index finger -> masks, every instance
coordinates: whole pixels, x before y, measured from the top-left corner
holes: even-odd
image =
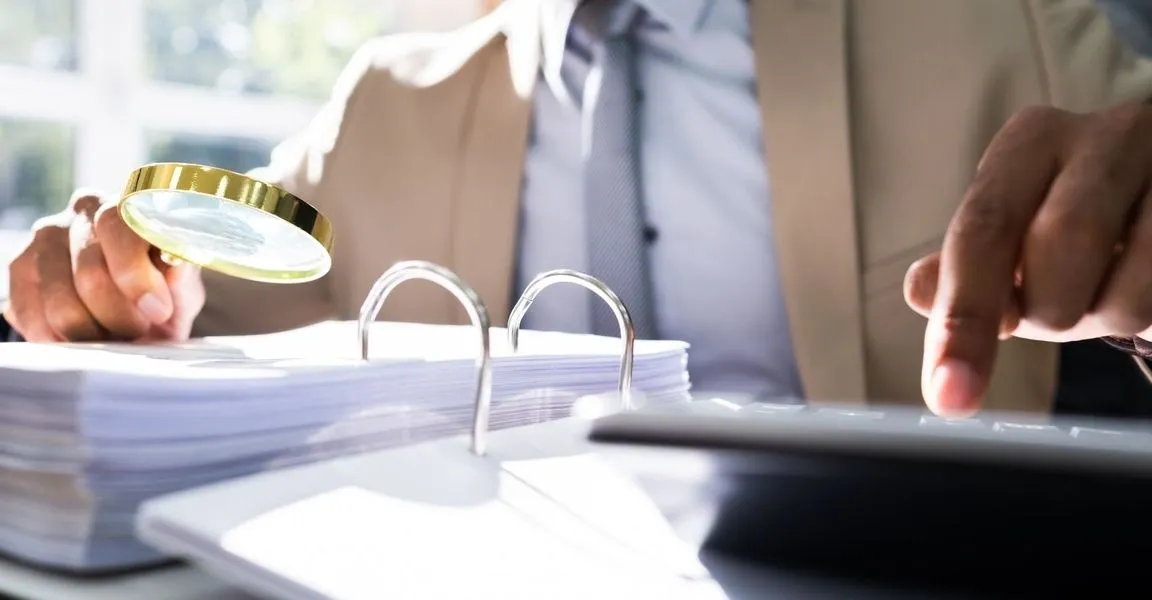
[[[151,259],[151,246],[124,223],[115,204],[104,204],[97,213],[95,219],[96,236],[99,240],[113,281],[123,293],[152,324],[160,324],[168,321],[173,311],[173,302],[165,276]]]
[[[1012,298],[1019,255],[1032,218],[1045,197],[1049,184],[1057,172],[1059,158],[1051,120],[1061,118],[1044,109],[1022,113],[1002,129],[985,153],[976,176],[948,228],[941,253],[937,291],[926,329],[922,381],[924,399],[935,413],[958,416],[977,411],[988,384],[996,355],[1001,323]]]

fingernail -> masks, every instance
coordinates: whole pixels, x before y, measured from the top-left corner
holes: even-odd
[[[171,310],[168,306],[153,293],[148,293],[141,297],[137,303],[137,307],[146,318],[151,322],[157,324],[163,323],[168,320]]]
[[[936,413],[946,416],[962,417],[971,415],[978,408],[982,386],[976,373],[967,363],[954,359],[945,359],[934,369],[931,382],[932,401]]]

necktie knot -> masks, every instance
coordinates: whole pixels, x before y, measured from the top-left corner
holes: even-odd
[[[629,34],[641,18],[641,8],[630,0],[583,0],[578,4],[570,24],[570,34],[581,36],[591,45],[597,45],[608,39]]]

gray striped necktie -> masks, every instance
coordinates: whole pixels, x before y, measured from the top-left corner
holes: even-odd
[[[651,339],[657,337],[649,279],[638,153],[638,100],[634,43],[631,26],[619,33],[609,32],[608,23],[617,2],[583,2],[575,17],[595,41],[591,70],[585,82],[582,104],[584,108],[584,194],[587,234],[589,274],[601,280],[619,296],[630,311],[638,338]],[[591,319],[593,333],[618,336],[619,328],[614,316],[604,303],[593,301]],[[640,15],[636,12],[630,22],[636,24]]]

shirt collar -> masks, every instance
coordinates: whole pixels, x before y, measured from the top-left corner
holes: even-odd
[[[550,88],[562,98],[566,96],[560,74],[567,38],[567,32],[573,15],[580,0],[543,0],[540,4],[540,34],[542,69],[544,78]],[[620,0],[642,8],[647,11],[650,20],[665,26],[677,36],[689,36],[699,29],[706,10],[715,0]]]
[[[696,32],[699,28],[706,10],[714,0],[629,0],[647,11],[650,19],[665,26],[678,35],[686,36]]]

